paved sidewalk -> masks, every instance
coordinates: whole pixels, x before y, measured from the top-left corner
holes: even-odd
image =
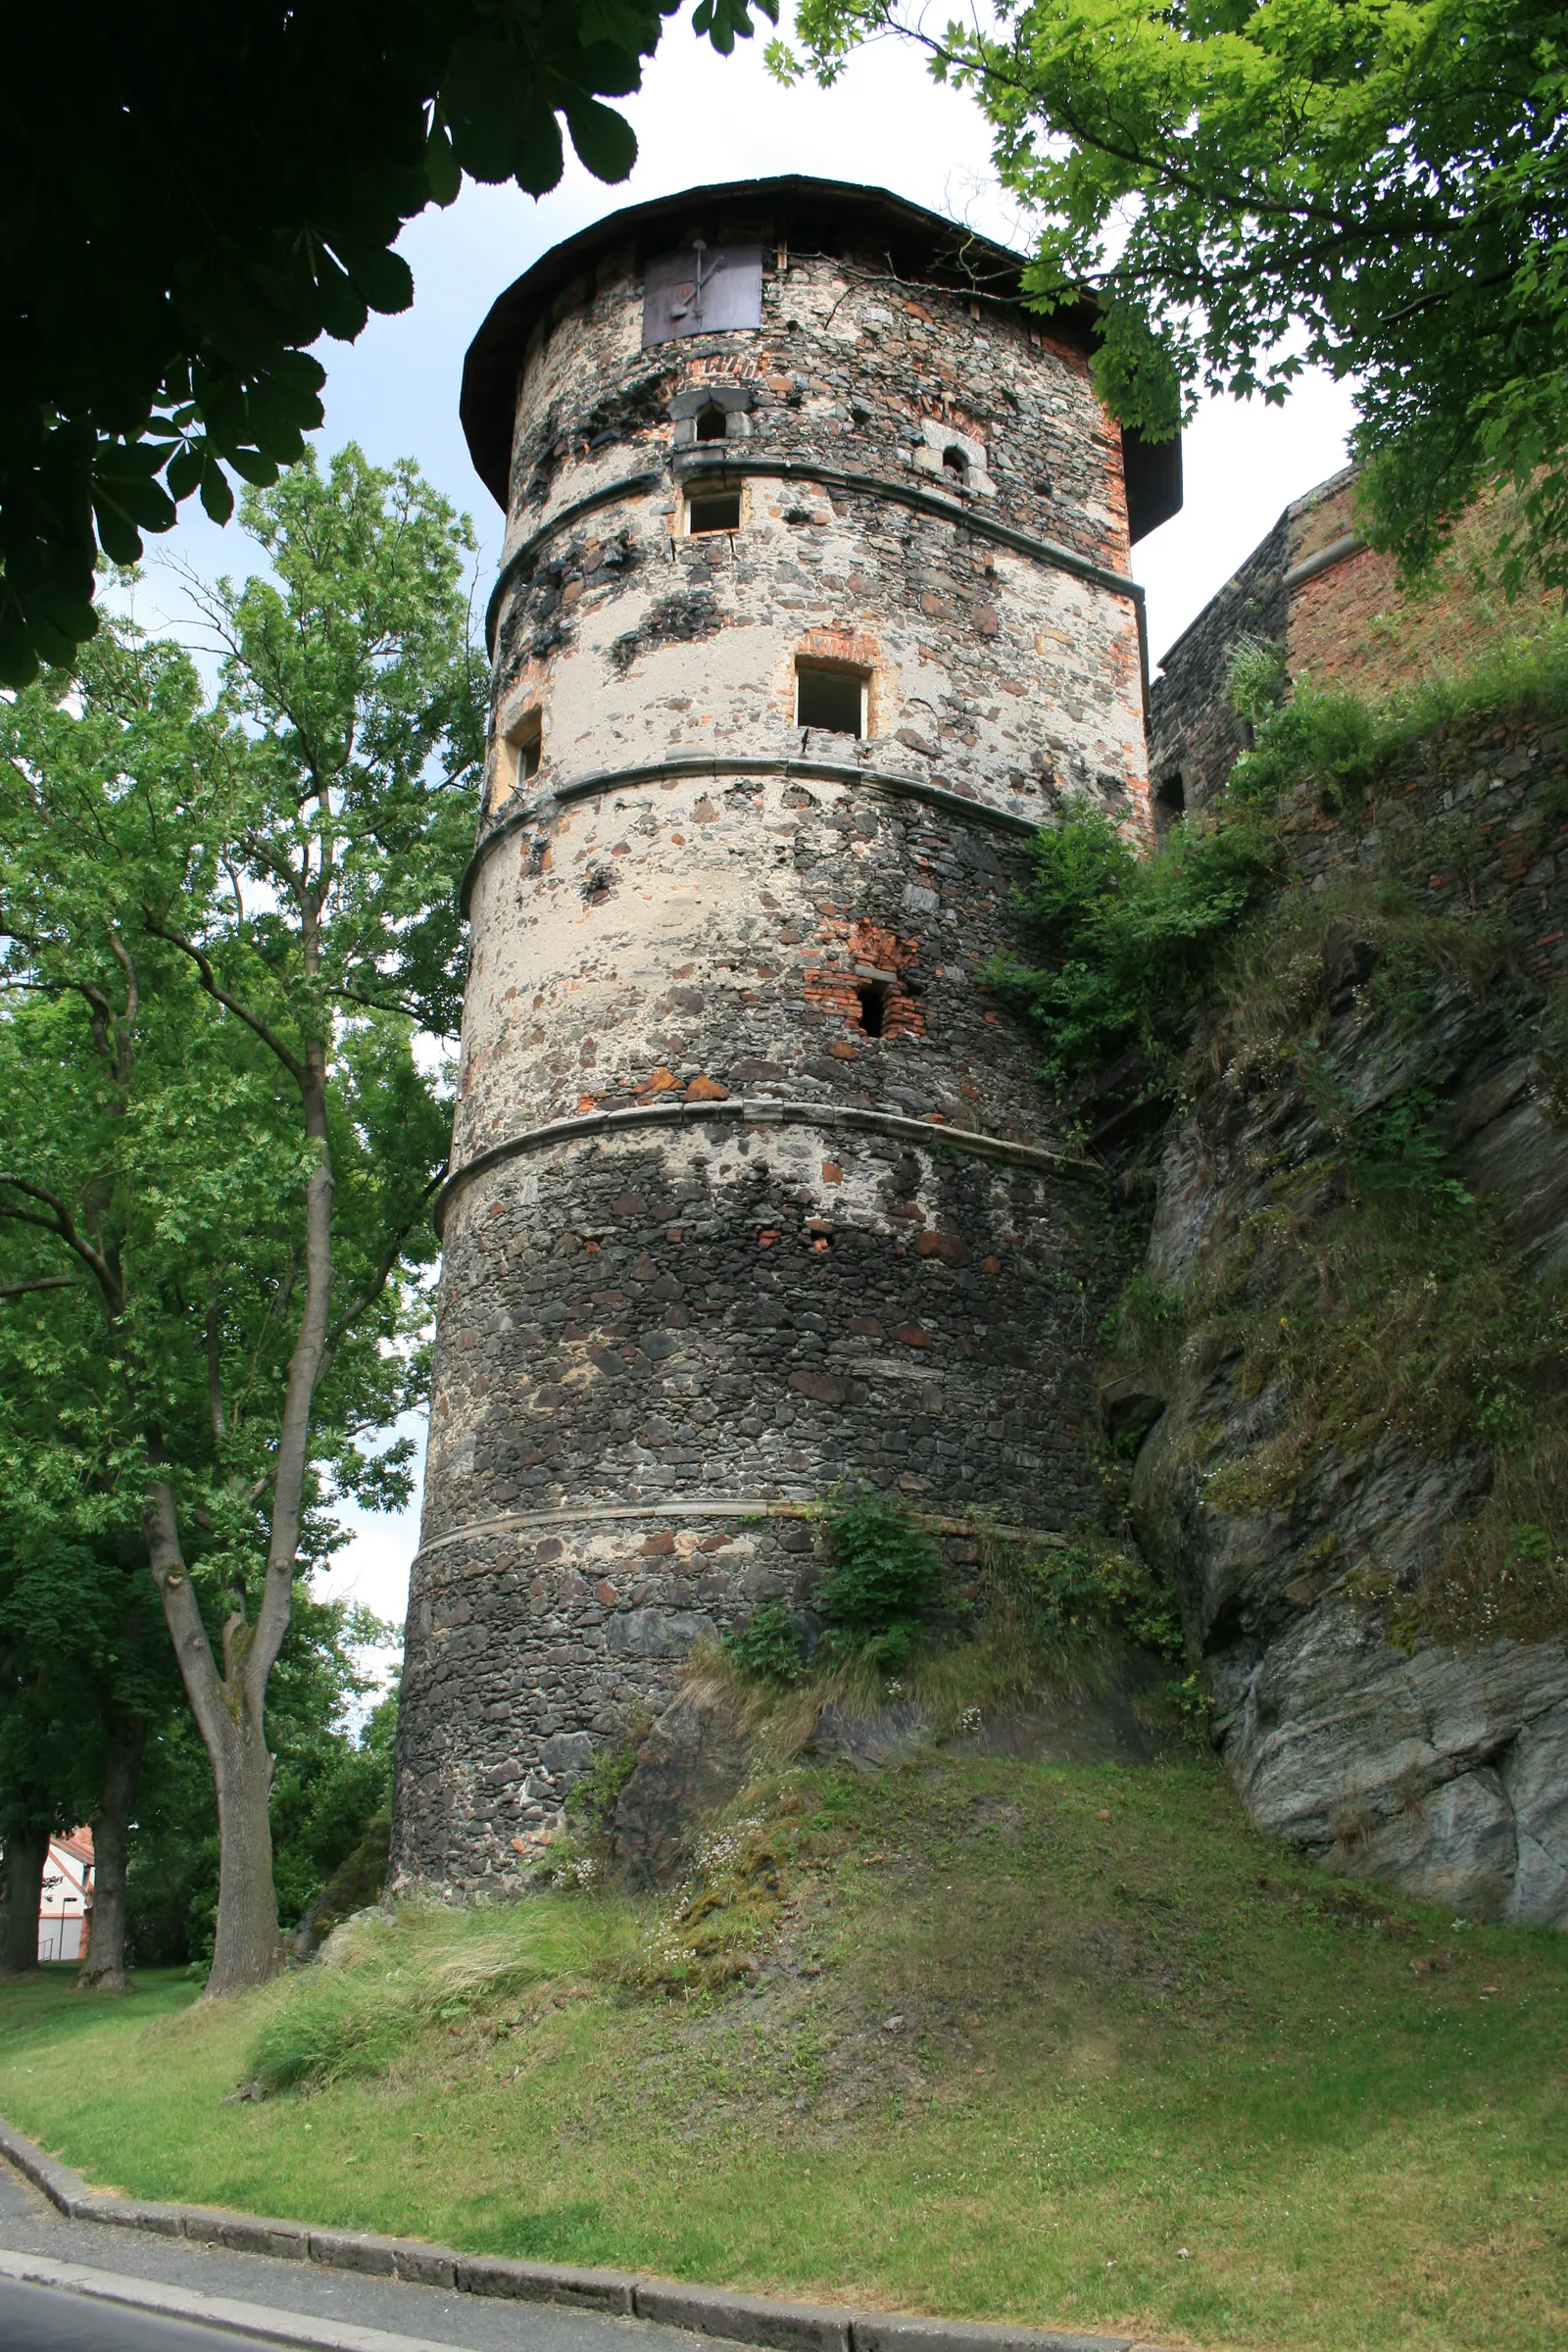
[[[461,2352],[712,2352],[710,2341],[647,2322],[602,2317],[546,2304],[504,2302],[255,2255],[233,2253],[184,2240],[65,2219],[9,2165],[0,2164],[0,2256],[27,2257],[172,2288],[197,2299],[263,2307],[301,2322],[318,2321],[318,2341],[336,2331],[372,2330],[419,2348],[450,2346]],[[178,2324],[145,2318],[94,2299],[100,2340],[125,2345],[156,2342],[159,2328],[172,2349],[181,2339]],[[24,2298],[47,2293],[62,2305],[66,2297],[42,2287],[11,2286],[0,2291]],[[0,2329],[13,2313],[20,2319],[26,2304],[0,2301]],[[0,2341],[25,2343],[28,2338],[6,2330]]]

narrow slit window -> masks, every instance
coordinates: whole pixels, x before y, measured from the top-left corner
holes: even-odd
[[[798,663],[796,723],[800,727],[842,733],[859,739],[865,729],[866,678],[863,671]]]
[[[724,411],[717,404],[710,404],[699,413],[695,420],[695,439],[699,442],[722,441],[726,434],[726,418]]]
[[[731,531],[739,528],[741,519],[741,493],[739,488],[732,490],[706,491],[687,497],[686,514],[688,535],[700,535]]]
[[[865,1034],[872,1037],[883,1036],[887,1006],[890,990],[885,982],[860,983],[857,990],[860,1012],[860,1027]]]

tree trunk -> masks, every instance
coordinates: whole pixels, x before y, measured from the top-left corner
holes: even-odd
[[[43,1878],[47,1862],[49,1839],[48,1829],[30,1827],[13,1832],[6,1839],[3,1867],[0,1871],[0,1978],[37,1970],[38,1924]]]
[[[264,1730],[265,1674],[246,1673],[254,1662],[254,1634],[236,1614],[223,1629],[224,1675],[220,1675],[179,1545],[172,1491],[161,1478],[148,1491],[143,1526],[149,1558],[192,1711],[213,1769],[220,1827],[220,1889],[214,1963],[202,1998],[243,1990],[268,1981],[281,1971],[287,1957],[278,1931],[269,1808],[272,1767]]]
[[[332,1280],[332,1201],[324,1044],[307,1041],[302,1063],[260,1029],[300,1085],[306,1134],[318,1159],[306,1187],[306,1297],[287,1375],[273,1464],[268,1552],[256,1621],[248,1624],[243,1589],[222,1630],[220,1671],[184,1562],[163,1437],[154,1425],[145,1434],[155,1478],[147,1493],[143,1523],[149,1560],[192,1711],[214,1769],[220,1841],[220,1887],[214,1964],[202,1998],[217,1997],[263,1984],[285,1967],[286,1951],[278,1932],[269,1806],[272,1767],[265,1737],[266,1686],[289,1625],[310,1455],[313,1399],[326,1358]],[[316,948],[307,938],[307,971],[316,976]],[[204,983],[220,995],[203,963]]]
[[[272,1764],[261,1726],[245,1709],[238,1722],[226,1725],[215,1762],[220,1844],[220,1885],[214,1963],[202,1996],[209,1999],[252,1987],[282,1972],[287,1953],[279,1932],[273,1875],[270,1808]]]
[[[94,1894],[88,1947],[73,1988],[79,1991],[122,1991],[130,1989],[124,1966],[125,1903],[129,1820],[134,1801],[147,1730],[146,1718],[122,1714],[111,1721],[101,1802],[91,1819],[94,1853]]]

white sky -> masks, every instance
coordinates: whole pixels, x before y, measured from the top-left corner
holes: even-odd
[[[455,206],[413,222],[401,243],[416,281],[413,309],[395,319],[373,318],[355,346],[322,345],[326,374],[324,449],[356,439],[374,463],[409,455],[477,526],[481,610],[501,546],[503,518],[471,469],[457,415],[464,351],[495,298],[549,247],[612,211],[692,185],[794,172],[883,185],[1009,243],[1026,242],[1015,208],[993,181],[983,122],[970,100],[931,82],[914,53],[891,41],[860,54],[834,91],[780,90],[763,72],[760,43],[742,44],[726,62],[689,32],[689,15],[671,20],[641,93],[620,103],[639,134],[641,158],[628,184],[606,189],[571,161],[562,186],[538,203],[514,189],[466,186]],[[1210,405],[1185,436],[1185,510],[1135,550],[1133,570],[1148,588],[1151,644],[1157,659],[1261,537],[1284,506],[1342,466],[1350,412],[1348,389],[1310,378],[1281,411],[1226,403]],[[175,533],[152,546],[137,608],[143,626],[189,626],[189,608],[164,564],[174,554],[208,576],[257,569],[257,553],[236,529],[218,530],[191,505]],[[417,1507],[393,1519],[351,1514],[355,1540],[336,1562],[327,1584],[401,1623],[417,1531]]]

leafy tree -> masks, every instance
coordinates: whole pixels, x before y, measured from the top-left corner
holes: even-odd
[[[9,1848],[13,1835],[90,1824],[94,1847],[94,1895],[90,1942],[76,1979],[78,1990],[124,1990],[124,1910],[129,1829],[148,1731],[182,1705],[178,1680],[134,1526],[85,1540],[62,1513],[13,1513],[0,1551],[0,1817]],[[75,1514],[79,1527],[99,1516],[89,1509]],[[18,1914],[18,1959],[24,1936]]]
[[[310,459],[243,508],[275,576],[207,591],[204,607],[225,649],[220,696],[210,710],[179,650],[106,630],[68,679],[32,686],[0,713],[0,930],[9,935],[12,1017],[0,1025],[1,1081],[16,1110],[0,1180],[0,1222],[34,1252],[9,1285],[8,1315],[31,1314],[12,1348],[73,1403],[58,1443],[105,1488],[134,1496],[153,1579],[214,1778],[221,1839],[212,1993],[258,1982],[279,1965],[265,1707],[302,1572],[328,1547],[320,1506],[331,1489],[393,1503],[407,1494],[407,1446],[366,1459],[356,1439],[396,1419],[422,1379],[420,1271],[435,1255],[427,1203],[444,1168],[449,1122],[438,1076],[416,1057],[416,1035],[455,1029],[462,949],[453,890],[471,833],[482,726],[480,682],[466,645],[462,564],[471,535],[409,465],[378,472],[349,449],[324,481]]]
[[[25,685],[41,662],[67,665],[93,628],[95,543],[116,564],[139,561],[144,533],[166,530],[192,492],[220,521],[233,509],[226,467],[251,484],[270,485],[321,419],[322,368],[309,351],[322,334],[352,341],[371,311],[398,313],[412,302],[413,277],[393,247],[406,220],[456,196],[464,173],[543,194],[562,176],[564,122],[580,161],[601,180],[623,181],[637,155],[631,126],[603,99],[634,92],[675,0],[239,0],[223,10],[185,12],[176,29],[105,1],[12,13],[0,104],[0,684]],[[692,23],[723,54],[752,29],[746,0],[698,0]]]
[[[1568,583],[1568,51],[1558,0],[1010,0],[934,35],[906,0],[800,0],[799,36],[817,78],[830,82],[854,46],[889,29],[925,47],[936,74],[973,91],[991,123],[1003,183],[1045,217],[1028,283],[1047,312],[1088,284],[1104,305],[1096,377],[1115,416],[1153,438],[1171,433],[1200,387],[1279,401],[1308,364],[1356,381],[1355,454],[1368,464],[1366,494],[1376,536],[1415,568],[1432,559],[1455,516],[1485,484],[1514,483],[1524,512],[1507,553],[1513,579],[1530,560],[1556,585]],[[769,58],[787,79],[803,68],[777,43]]]

